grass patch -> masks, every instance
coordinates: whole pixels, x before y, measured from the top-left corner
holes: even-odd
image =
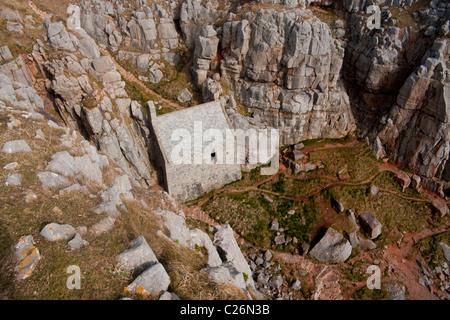
[[[124,288],[136,277],[117,267],[115,260],[116,255],[127,248],[131,240],[142,234],[146,239],[159,260],[163,264],[171,279],[170,291],[176,293],[183,299],[245,299],[247,298],[238,288],[219,284],[211,280],[208,275],[199,271],[206,265],[206,255],[157,236],[157,230],[164,230],[152,213],[154,208],[171,209],[168,201],[162,201],[163,195],[136,187],[132,189],[136,199],[144,199],[149,208],[144,208],[138,201],[124,201],[128,212],[122,212],[117,219],[114,228],[108,233],[95,237],[88,232],[82,236],[90,244],[72,252],[66,242],[51,242],[38,235],[45,225],[52,222],[71,225],[76,228],[84,226],[88,229],[105,217],[95,214],[92,210],[102,199],[96,195],[99,189],[88,184],[91,195],[75,192],[59,196],[58,190],[43,189],[37,176],[38,172],[44,171],[54,153],[65,150],[76,156],[77,149],[71,149],[61,146],[59,138],[65,132],[14,114],[21,122],[21,127],[9,130],[6,125],[10,116],[0,111],[0,148],[7,141],[19,139],[26,140],[33,152],[25,154],[12,154],[0,153],[0,168],[14,161],[18,161],[18,167],[10,171],[1,170],[0,219],[0,296],[18,300],[31,299],[45,300],[62,299],[117,299],[125,295]],[[35,243],[42,257],[30,278],[22,281],[15,281],[10,249],[22,235],[33,235]],[[72,265],[80,266],[81,273],[81,290],[69,290],[65,284],[69,276],[66,269]],[[22,186],[5,186],[4,182],[9,173],[22,173]],[[25,203],[25,197],[29,189],[38,195],[31,203]],[[34,138],[34,133],[39,128],[44,132],[47,142]],[[112,168],[105,173],[105,183],[111,183],[114,177]],[[135,295],[129,297],[142,299]]]
[[[366,287],[368,286],[364,286],[364,287],[360,289],[355,291],[352,296],[353,301],[354,300],[387,300],[388,298],[388,294],[387,290],[382,287],[381,289],[370,289]]]
[[[443,250],[437,245],[441,242],[445,243],[450,246],[450,231],[448,231],[434,236],[428,237],[422,240],[418,243],[414,245],[414,249],[412,254],[414,258],[415,257],[422,256],[428,263],[433,268],[441,265],[441,263],[446,262],[445,256]]]
[[[286,237],[296,238],[300,242],[307,241],[311,241],[321,215],[314,202],[309,202],[300,204],[290,200],[287,200],[269,195],[273,200],[271,203],[258,192],[253,191],[248,193],[228,194],[220,194],[215,196],[203,209],[210,214],[213,218],[223,222],[228,222],[236,232],[249,242],[261,247],[271,248],[275,248],[273,241],[276,235],[276,231],[270,230],[270,224],[273,220],[277,220]],[[298,245],[292,242],[287,245],[281,246],[276,249],[294,253]],[[291,210],[295,212],[293,215],[287,213]]]

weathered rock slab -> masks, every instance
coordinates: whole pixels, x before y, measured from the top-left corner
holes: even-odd
[[[329,263],[336,263],[344,261],[349,257],[352,251],[352,246],[342,235],[332,228],[328,228],[325,234],[315,246],[310,250],[309,254],[318,260],[322,262]]]

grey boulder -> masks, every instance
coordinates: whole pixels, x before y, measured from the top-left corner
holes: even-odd
[[[141,234],[140,236],[136,238],[130,242],[130,247],[122,252],[116,257],[116,261],[120,267],[130,271],[135,271],[144,270],[158,262],[157,258],[145,239]]]
[[[22,175],[17,173],[16,173],[8,176],[5,183],[6,186],[20,186],[21,184],[22,179]]]
[[[336,263],[344,261],[351,255],[352,249],[351,245],[342,235],[332,228],[328,228],[325,234],[314,247],[310,250],[309,254],[318,260],[322,262],[329,263]]]
[[[49,223],[51,224],[48,224],[41,230],[40,235],[44,237],[46,239],[50,241],[70,240],[71,239],[76,235],[76,229],[71,226],[67,224]]]
[[[60,188],[69,186],[72,183],[65,177],[60,175],[53,172],[46,171],[44,172],[39,172],[37,175],[40,180],[43,187],[46,188]]]
[[[382,226],[381,224],[375,216],[370,212],[366,211],[359,216],[359,219],[361,223],[361,225],[365,232],[369,235],[370,239],[374,239],[378,237],[381,234],[382,230]]]
[[[71,250],[75,250],[79,249],[84,246],[88,244],[88,243],[86,240],[82,239],[81,235],[78,233],[76,233],[75,237],[71,240],[68,243],[69,246]]]
[[[133,281],[126,289],[128,292],[141,294],[145,296],[146,295],[158,295],[162,292],[167,290],[170,284],[170,278],[163,266],[159,262],[146,270]]]
[[[12,153],[23,152],[29,152],[33,151],[31,149],[25,140],[12,140],[14,141],[9,141],[4,144],[2,148],[2,152],[12,154]]]

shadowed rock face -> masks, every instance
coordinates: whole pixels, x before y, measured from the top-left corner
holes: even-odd
[[[424,179],[422,185],[441,194],[447,188],[450,177],[448,112],[449,94],[448,65],[449,46],[447,38],[436,40],[436,36],[448,34],[447,26],[439,16],[448,12],[448,4],[437,1],[427,4],[414,14],[416,25],[422,27],[421,31],[416,27],[400,28],[389,23],[391,14],[390,10],[382,10],[381,29],[369,30],[366,26],[367,19],[360,14],[351,14],[349,21],[349,36],[343,66],[343,73],[357,126],[361,134],[368,137],[378,158],[387,157],[406,166]],[[364,9],[370,4],[366,1],[345,1],[345,11],[358,12]],[[409,6],[416,1],[387,1],[386,4]]]
[[[374,239],[378,237],[381,234],[382,230],[382,226],[381,224],[374,215],[370,212],[363,212],[359,217],[359,219],[363,228],[368,235],[369,235],[370,239]]]
[[[449,119],[450,113],[450,84],[448,76],[449,72],[447,63],[450,52],[450,41],[446,40],[436,40],[434,44],[424,57],[421,64],[407,79],[399,92],[396,103],[387,116],[383,118],[381,130],[377,133],[388,155],[396,161],[403,163],[420,175],[430,178],[435,178],[449,181],[450,177],[449,147],[450,131]]]

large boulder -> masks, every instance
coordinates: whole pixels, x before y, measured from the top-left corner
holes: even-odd
[[[206,249],[208,253],[208,260],[207,264],[211,267],[215,267],[221,265],[222,261],[218,253],[216,248],[213,244],[208,234],[197,228],[190,230],[190,232],[192,241],[192,245],[206,248]]]
[[[117,70],[114,64],[114,63],[110,57],[106,56],[101,56],[96,58],[95,58],[92,63],[94,70],[101,74]]]
[[[439,248],[443,251],[445,259],[449,262],[450,262],[450,246],[443,242],[439,242],[438,244]]]
[[[50,45],[53,50],[60,50],[77,51],[73,43],[72,39],[70,35],[65,28],[62,22],[55,23],[50,23],[48,27],[47,33]]]
[[[54,241],[69,240],[73,238],[77,234],[76,229],[71,226],[67,224],[49,223],[51,224],[48,224],[41,230],[40,235],[46,239],[50,241]]]
[[[302,140],[318,138],[336,138],[344,136],[354,129],[354,122],[348,95],[342,83],[339,79],[345,51],[345,43],[332,38],[331,30],[308,10],[296,9],[279,10],[269,9],[247,12],[244,19],[236,19],[224,23],[222,30],[221,53],[223,58],[220,64],[222,79],[228,84],[239,99],[259,121],[266,125],[280,129],[283,144],[294,144]]]
[[[245,273],[248,277],[248,285],[254,286],[252,275],[252,272],[234,237],[234,232],[228,223],[227,225],[216,226],[214,229],[213,243],[216,247],[219,254],[223,262],[229,262],[235,269],[241,273]]]
[[[141,234],[140,236],[136,238],[130,242],[130,247],[119,254],[116,258],[119,267],[130,271],[137,272],[144,270],[157,263],[158,263],[157,257],[155,255],[145,239]]]
[[[365,232],[369,235],[370,239],[374,239],[378,237],[381,234],[382,230],[382,225],[374,215],[370,212],[366,211],[359,216],[359,219],[362,227]]]
[[[2,148],[2,152],[12,154],[10,153],[25,152],[29,152],[33,151],[31,149],[25,140],[12,140],[14,141],[9,141],[4,144]]]
[[[434,198],[432,201],[432,205],[439,213],[441,217],[443,217],[449,213],[449,209],[447,204],[445,200],[440,198]]]
[[[44,172],[39,172],[37,175],[40,180],[43,187],[44,188],[63,188],[68,186],[72,184],[71,183],[66,177],[60,175],[53,172],[46,171]]]
[[[173,240],[184,246],[190,246],[191,238],[191,234],[189,230],[186,225],[184,217],[175,213],[171,211],[162,210],[158,207],[154,212],[155,216],[156,216],[163,222],[164,226],[168,229],[170,234],[169,237]]]
[[[32,273],[41,257],[38,248],[34,244],[32,235],[28,235],[26,236],[22,236],[13,248],[13,256],[17,265],[15,269],[16,273],[16,280],[22,280],[28,278]]]
[[[232,265],[228,263],[229,264],[224,264],[219,266],[213,267],[208,267],[201,270],[201,272],[205,272],[209,275],[211,279],[217,282],[221,282],[238,287],[242,290],[246,290],[246,283],[242,273],[237,270]]]
[[[337,263],[345,261],[350,256],[352,251],[352,247],[350,243],[338,232],[332,228],[328,228],[325,234],[313,248],[309,252],[309,254],[318,260],[322,262],[329,263]]]

